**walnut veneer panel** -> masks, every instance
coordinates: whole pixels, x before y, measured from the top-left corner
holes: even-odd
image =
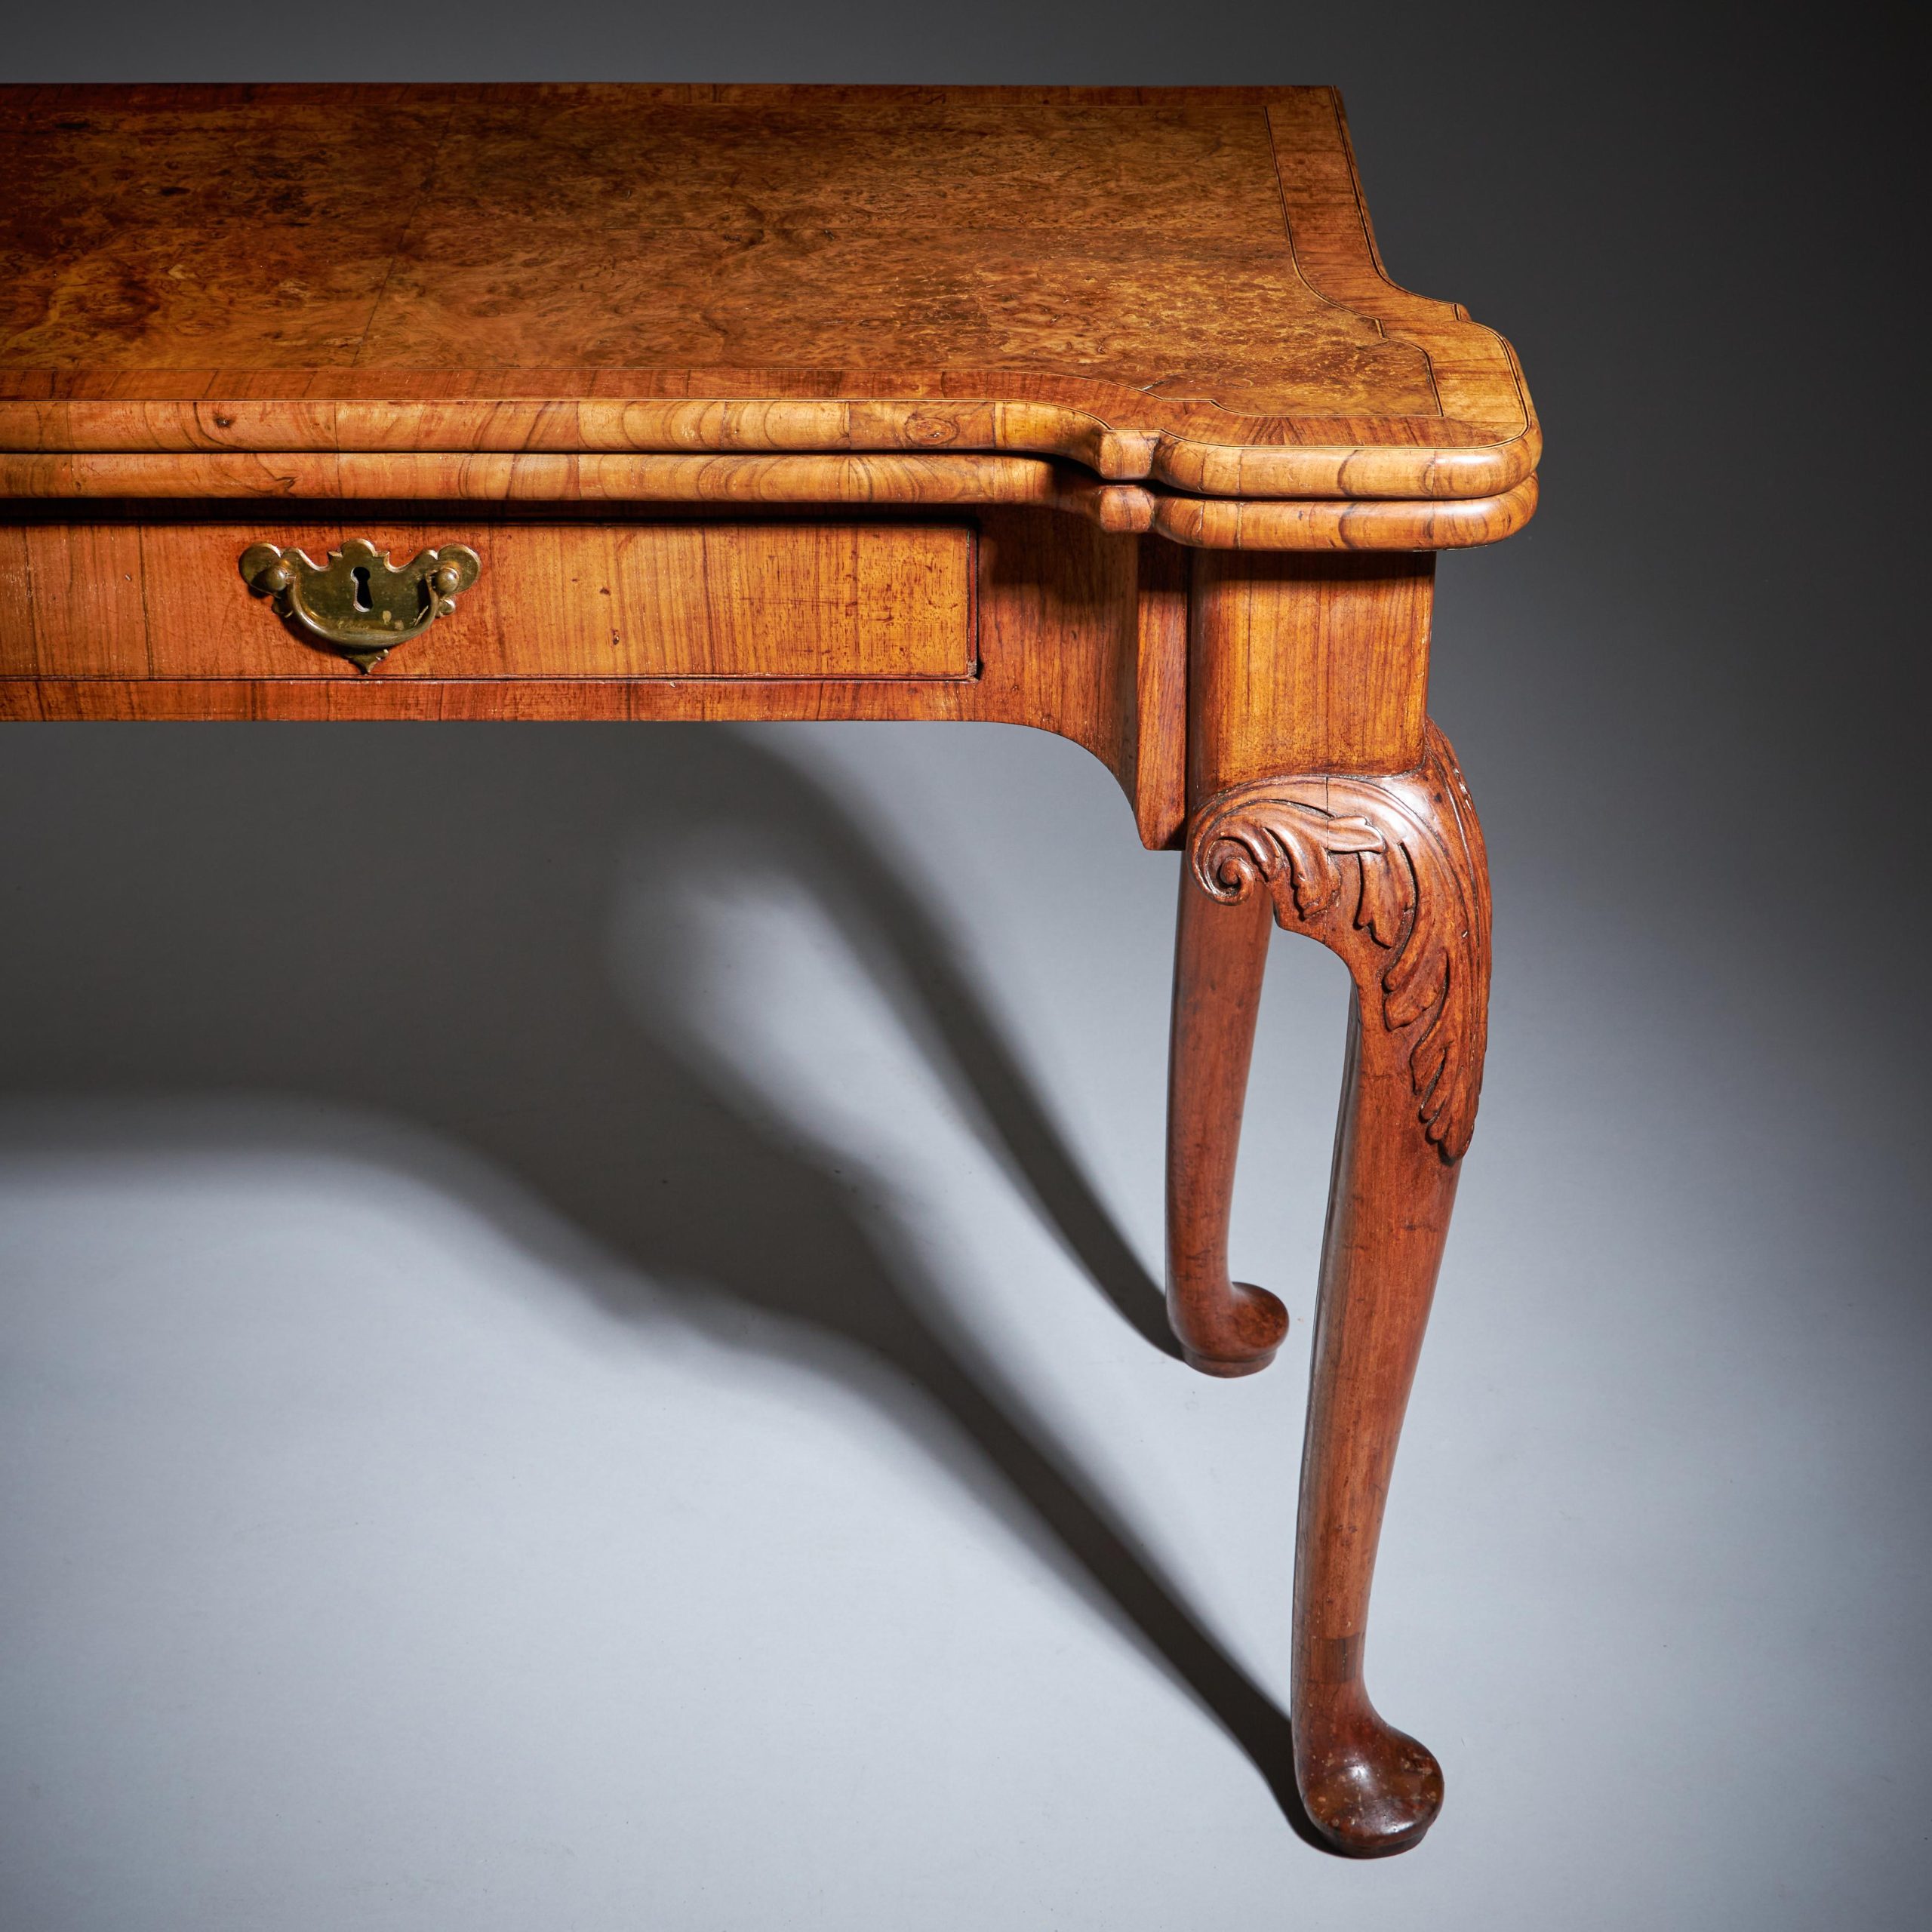
[[[1434,589],[1433,558],[1423,554],[1314,559],[1287,556],[1243,557],[1211,551],[1195,560],[1191,607],[1193,793],[1199,798],[1282,771],[1401,772],[1418,767],[1425,752],[1429,646]]]
[[[1535,466],[1536,423],[1507,344],[1452,304],[1412,296],[1387,281],[1376,254],[1337,96],[1328,88],[1117,90],[191,86],[0,91],[0,239],[12,269],[0,295],[0,446],[19,450],[1034,450],[1214,495],[1460,497],[1507,491]]]
[[[583,678],[965,678],[974,674],[972,531],[964,527],[922,524],[684,523],[461,525],[358,522],[351,528],[305,523],[19,525],[0,530],[0,677],[123,679]],[[478,552],[483,569],[454,614],[398,646],[369,674],[296,635],[241,579],[236,560],[251,543],[300,546],[318,563],[348,535],[365,537],[401,563],[423,549],[460,542]]]
[[[954,619],[924,647],[937,675],[818,672],[730,675],[571,669],[607,645],[581,615],[621,586],[592,567],[645,532],[711,522],[752,531],[798,525],[749,525],[725,512],[565,514],[507,506],[487,521],[374,516],[341,527],[321,505],[282,508],[277,517],[217,519],[214,506],[155,505],[83,522],[48,521],[19,506],[0,510],[0,719],[936,719],[1028,724],[1081,743],[1113,771],[1132,801],[1143,841],[1158,848],[1177,838],[1184,810],[1188,552],[1041,508],[988,508],[976,516],[969,555],[972,664],[963,676]],[[478,583],[460,596],[458,611],[365,675],[292,636],[242,581],[236,561],[257,540],[331,547],[348,533],[388,545],[398,561],[426,546],[466,543],[485,559]],[[566,553],[583,560],[566,605],[558,605],[557,580],[503,567],[506,556],[537,562]],[[956,526],[884,519],[848,527],[918,535],[920,546],[961,545]],[[155,559],[171,559],[169,586],[153,595]],[[566,648],[583,653],[548,670],[537,657]],[[791,632],[777,648],[800,652]]]
[[[174,453],[0,454],[0,498],[91,504],[93,515],[103,498],[173,502],[206,499],[411,500],[465,503],[816,505],[820,507],[1047,504],[1114,531],[1155,532],[1189,547],[1244,551],[1424,551],[1484,546],[1512,534],[1534,515],[1539,485],[1533,475],[1499,497],[1446,500],[1291,500],[1198,497],[1130,483],[1104,482],[1068,463],[1011,455],[564,454],[296,451],[192,454]]]

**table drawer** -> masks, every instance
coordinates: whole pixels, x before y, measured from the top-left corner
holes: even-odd
[[[358,678],[359,660],[378,678],[966,679],[975,675],[974,530],[968,525],[894,521],[692,521],[477,525],[454,518],[418,523],[112,522],[0,524],[0,677],[61,678]],[[244,579],[241,559],[256,546],[299,550],[317,565],[358,539],[402,569],[424,552],[464,546],[481,563],[471,583],[466,558],[443,579],[455,608],[371,663],[370,634],[342,598],[368,609],[370,569],[344,593],[343,575],[364,553],[351,549],[328,590],[291,564],[312,604],[288,610],[291,594],[265,595],[257,552],[256,589]],[[371,558],[377,614],[389,599],[407,631],[438,594],[431,583],[379,576],[388,566]],[[315,633],[335,598],[337,642]]]

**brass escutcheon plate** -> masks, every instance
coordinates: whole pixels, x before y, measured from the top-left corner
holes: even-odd
[[[239,557],[239,570],[253,595],[272,599],[278,611],[306,641],[337,654],[367,673],[395,647],[422,633],[438,618],[454,614],[456,597],[476,582],[481,562],[475,551],[459,543],[424,550],[399,568],[368,540],[349,539],[319,565],[300,549],[257,543]]]

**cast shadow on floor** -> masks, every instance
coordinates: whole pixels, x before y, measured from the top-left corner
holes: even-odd
[[[1284,1713],[1217,1641],[1004,1371],[961,1323],[889,1218],[866,1211],[845,1152],[814,1144],[721,1072],[675,998],[676,920],[651,925],[642,961],[645,998],[622,996],[611,963],[617,882],[669,906],[680,869],[783,883],[822,907],[1010,1176],[1100,1291],[1150,1345],[1171,1352],[1158,1287],[1115,1225],[923,894],[854,814],[750,730],[665,727],[234,728],[215,727],[14,732],[0,789],[17,843],[5,861],[17,940],[0,967],[11,1012],[34,1016],[6,1051],[9,1097],[110,1103],[133,1092],[235,1102],[321,1101],[310,1139],[366,1158],[352,1122],[372,1115],[405,1124],[384,1158],[444,1141],[466,1158],[415,1163],[525,1247],[543,1252],[611,1320],[651,1320],[668,1294],[679,1317],[738,1345],[782,1349],[887,1406],[902,1426],[1181,1682],[1250,1758],[1298,1832],[1316,1844],[1296,1797]]]

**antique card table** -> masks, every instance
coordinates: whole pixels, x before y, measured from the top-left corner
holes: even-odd
[[[20,88],[0,91],[0,714],[11,719],[931,718],[1014,721],[1072,738],[1115,774],[1147,848],[1182,851],[1168,1124],[1168,1306],[1186,1361],[1214,1377],[1265,1367],[1287,1325],[1275,1295],[1229,1278],[1226,1231],[1247,1069],[1271,919],[1334,949],[1354,980],[1301,1482],[1291,1693],[1297,1780],[1312,1820],[1338,1848],[1372,1855],[1415,1844],[1441,1803],[1436,1761],[1376,1712],[1363,1687],[1364,1634],[1383,1503],[1482,1075],[1491,937],[1484,847],[1460,770],[1426,709],[1434,552],[1507,537],[1534,511],[1539,430],[1510,347],[1455,304],[1408,294],[1384,275],[1332,90],[372,86]]]

